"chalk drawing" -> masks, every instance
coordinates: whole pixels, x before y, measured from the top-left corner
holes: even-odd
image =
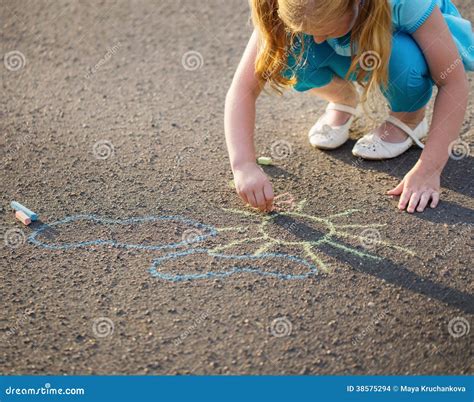
[[[304,213],[303,210],[306,200],[302,200],[292,211],[281,211],[277,213],[266,214],[245,210],[223,208],[221,210],[249,218],[250,222],[246,225],[219,227],[209,225],[181,216],[151,216],[121,219],[113,219],[92,215],[74,215],[38,228],[29,237],[29,241],[36,246],[52,250],[63,250],[104,245],[119,248],[155,251],[175,249],[176,250],[153,259],[149,271],[152,276],[162,280],[174,282],[228,277],[240,273],[247,273],[285,280],[299,280],[314,276],[320,271],[329,272],[329,268],[322,258],[321,246],[326,245],[361,258],[379,261],[384,259],[363,249],[340,243],[337,238],[359,240],[361,235],[351,234],[350,229],[366,229],[386,226],[386,224],[344,224],[336,222],[360,211],[352,209],[325,217],[320,217]],[[47,231],[61,225],[75,223],[81,221],[90,221],[96,224],[107,225],[133,225],[150,222],[175,222],[190,226],[199,230],[199,235],[183,239],[181,241],[164,244],[136,244],[107,239],[99,239],[61,244],[45,242],[40,239]],[[162,269],[166,262],[194,255],[205,255],[235,264],[229,268],[219,271],[168,273]],[[275,221],[282,218],[304,220],[312,224],[316,224],[320,230],[310,239],[287,240],[271,234],[271,228],[276,226]],[[258,260],[276,260],[275,266],[290,262],[298,265],[304,270],[292,273],[284,273],[274,269],[269,271],[258,266]],[[207,240],[219,239],[219,235],[226,232],[237,234],[228,243],[205,247]],[[374,239],[377,245],[394,249],[413,256],[413,251],[381,239]],[[304,254],[304,258],[281,252],[270,252],[277,247],[297,247]],[[256,251],[237,254],[228,252],[232,249],[241,245],[249,245]],[[252,236],[245,234],[255,228],[258,235]],[[255,219],[260,219],[259,223],[255,224]]]
[[[206,225],[191,219],[180,216],[150,216],[120,219],[111,219],[94,215],[74,215],[52,223],[43,225],[32,233],[29,237],[29,241],[37,246],[53,250],[63,250],[77,248],[82,248],[90,246],[107,245],[118,248],[148,250],[158,250],[169,249],[184,246],[192,243],[199,242],[211,236],[215,236],[217,232],[212,226]],[[201,231],[205,230],[207,233],[177,242],[166,244],[150,245],[123,243],[108,239],[96,239],[88,241],[60,244],[52,244],[43,242],[37,238],[45,232],[57,226],[79,221],[90,221],[96,223],[107,225],[130,225],[150,222],[167,221],[174,221],[186,224],[197,228]]]
[[[264,253],[256,255],[241,254],[243,255],[227,254],[218,253],[208,249],[201,249],[195,248],[180,252],[175,252],[153,260],[153,264],[149,271],[152,276],[165,280],[175,282],[186,280],[221,278],[227,277],[239,273],[250,273],[265,276],[273,277],[279,279],[304,279],[317,273],[318,269],[315,265],[301,258],[287,254],[281,253]],[[275,258],[295,262],[301,264],[307,268],[307,272],[303,274],[286,274],[276,271],[265,271],[260,268],[251,266],[235,266],[220,272],[210,271],[201,273],[183,274],[170,274],[158,271],[158,267],[165,261],[176,259],[191,254],[206,254],[213,257],[239,261]]]
[[[348,217],[360,210],[352,209],[326,217],[319,217],[303,213],[303,211],[306,200],[302,200],[297,206],[294,211],[283,211],[276,214],[267,214],[262,216],[261,222],[258,227],[259,236],[250,238],[245,237],[231,242],[225,245],[218,246],[210,250],[209,253],[216,253],[243,243],[261,242],[260,246],[253,254],[254,257],[264,255],[264,252],[278,245],[296,246],[301,248],[305,252],[305,256],[323,271],[329,271],[326,265],[317,254],[318,247],[326,244],[357,256],[361,258],[367,258],[376,260],[380,260],[383,258],[359,249],[344,245],[336,241],[337,237],[357,240],[361,240],[360,235],[354,235],[344,229],[361,229],[381,227],[387,226],[384,224],[337,224],[333,222],[338,220],[336,219]],[[280,238],[274,237],[269,233],[268,229],[271,225],[278,217],[285,217],[302,219],[322,225],[327,231],[319,237],[311,240],[289,241]],[[414,256],[414,252],[406,248],[395,245],[387,241],[381,239],[373,240],[377,245],[389,247]],[[229,212],[246,216],[255,216],[256,213],[248,211],[233,209],[226,209],[222,209]],[[245,228],[241,226],[235,227],[216,228],[217,232],[224,231],[233,231],[240,232]]]

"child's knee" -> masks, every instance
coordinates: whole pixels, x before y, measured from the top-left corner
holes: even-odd
[[[392,50],[389,65],[389,87],[387,92],[391,105],[393,111],[412,111],[417,110],[424,106],[431,99],[433,82],[430,76],[429,67],[421,49],[415,41],[410,35],[400,32],[396,32],[393,37],[392,44]]]
[[[429,68],[421,49],[411,35],[401,32],[395,32],[392,39],[392,48],[389,66],[390,73],[394,72],[395,77],[398,75],[403,75],[404,71],[413,71],[420,75],[429,75]]]

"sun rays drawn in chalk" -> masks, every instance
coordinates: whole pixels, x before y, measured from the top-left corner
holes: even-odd
[[[359,241],[364,240],[362,236],[348,232],[347,229],[356,229],[360,230],[377,228],[386,226],[386,224],[343,224],[335,222],[361,211],[352,209],[325,217],[314,216],[303,212],[306,200],[301,200],[294,211],[284,211],[274,214],[268,214],[263,216],[258,227],[258,236],[252,237],[245,237],[232,241],[227,244],[218,246],[207,251],[209,255],[220,254],[227,249],[243,244],[255,244],[259,246],[251,256],[255,258],[271,255],[268,251],[278,246],[290,246],[299,248],[304,254],[307,260],[311,262],[313,267],[319,267],[322,271],[329,272],[328,268],[321,258],[321,247],[327,245],[358,257],[376,260],[380,260],[384,258],[341,243],[336,240],[342,238]],[[310,239],[298,240],[287,240],[272,234],[270,229],[277,220],[282,218],[303,220],[319,227],[317,235]],[[376,245],[392,248],[410,255],[415,255],[412,251],[406,248],[398,246],[381,239],[370,239]],[[226,231],[241,233],[249,228],[241,225],[232,227],[214,228],[218,233]],[[222,208],[225,211],[249,217],[261,216],[260,214],[243,210]]]
[[[342,243],[338,239],[360,240],[360,236],[350,233],[351,228],[360,230],[385,226],[385,224],[344,224],[338,222],[360,211],[352,209],[325,217],[320,217],[304,213],[303,209],[306,201],[302,200],[293,211],[284,211],[263,215],[259,213],[242,210],[221,208],[222,210],[248,218],[253,222],[237,226],[215,227],[181,216],[151,216],[122,219],[113,219],[92,215],[74,215],[38,228],[29,236],[29,241],[36,246],[51,250],[63,250],[103,246],[148,251],[163,251],[176,250],[153,259],[149,271],[152,276],[162,280],[174,282],[228,277],[240,273],[245,273],[286,280],[300,280],[316,275],[319,271],[328,272],[329,268],[323,260],[323,246],[328,246],[360,258],[379,261],[384,258]],[[176,242],[152,244],[122,242],[112,239],[100,238],[84,241],[64,243],[43,242],[42,237],[48,238],[48,234],[59,226],[89,221],[95,224],[110,226],[132,225],[161,222],[187,225],[198,234],[194,236],[188,236]],[[220,261],[231,262],[232,266],[223,270],[171,273],[164,271],[164,265],[174,260],[196,255],[206,255]],[[307,221],[314,230],[310,231],[310,238],[300,238],[290,240],[285,236],[273,234],[272,229],[282,224],[278,221],[291,222],[290,228],[298,229],[302,221]],[[380,239],[374,239],[374,243],[380,246],[392,248],[410,255],[415,254],[410,250]],[[230,233],[233,237],[228,243],[205,247],[207,242],[213,239],[219,240],[224,233]],[[297,248],[304,256],[298,256],[283,252],[272,252],[273,248]],[[232,249],[243,245],[253,248],[251,252],[230,253]],[[281,268],[295,263],[300,269],[283,272]],[[272,262],[270,269],[262,269],[262,261]],[[256,228],[256,235],[250,237],[247,233]],[[256,225],[255,219],[261,220]]]

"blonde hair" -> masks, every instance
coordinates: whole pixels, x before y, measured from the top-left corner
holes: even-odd
[[[296,82],[296,77],[286,78],[281,74],[287,67],[287,59],[290,54],[294,56],[297,64],[301,61],[304,45],[303,31],[331,21],[336,21],[357,4],[357,0],[250,0],[253,23],[259,34],[259,49],[255,65],[255,72],[262,87],[268,82],[272,88],[281,93],[282,88],[293,86]],[[362,101],[366,100],[370,92],[380,86],[387,87],[388,77],[388,68],[391,51],[392,29],[391,9],[388,0],[364,0],[359,9],[359,14],[355,24],[351,30],[351,43],[352,55],[351,66],[345,78],[356,71],[356,80],[364,89],[362,96]]]

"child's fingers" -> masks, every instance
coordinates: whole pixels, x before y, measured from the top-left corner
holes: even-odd
[[[411,195],[407,210],[407,212],[412,213],[415,211],[417,205],[418,205],[421,195],[420,193],[416,193],[416,192]]]
[[[405,188],[403,192],[400,197],[398,207],[399,209],[404,210],[406,207],[410,199],[411,194],[411,190],[409,190]]]
[[[430,206],[431,208],[435,208],[438,205],[439,201],[439,193],[437,192],[433,192],[431,196],[432,201],[431,202]]]
[[[247,203],[248,205],[249,201],[245,192],[244,191],[237,187],[235,187],[235,189],[237,193],[246,205]]]
[[[396,187],[388,191],[387,194],[392,195],[399,195],[401,194],[403,190],[404,183],[402,180]]]
[[[263,211],[264,210],[266,209],[266,203],[264,195],[263,190],[258,190],[254,192],[254,193],[257,205],[258,208]]]
[[[239,195],[244,202],[246,204],[250,204],[250,203],[246,194],[247,193],[241,192],[239,192]]]
[[[424,192],[421,196],[417,209],[416,208],[417,212],[423,212],[429,201],[431,197],[431,193],[429,192]]]
[[[246,193],[246,194],[248,201],[249,204],[254,207],[257,207],[257,202],[255,198],[254,194],[252,190]]]
[[[266,203],[267,211],[271,211],[274,197],[274,195],[271,184],[267,183],[268,184],[264,185],[264,189],[263,190],[266,201]]]

